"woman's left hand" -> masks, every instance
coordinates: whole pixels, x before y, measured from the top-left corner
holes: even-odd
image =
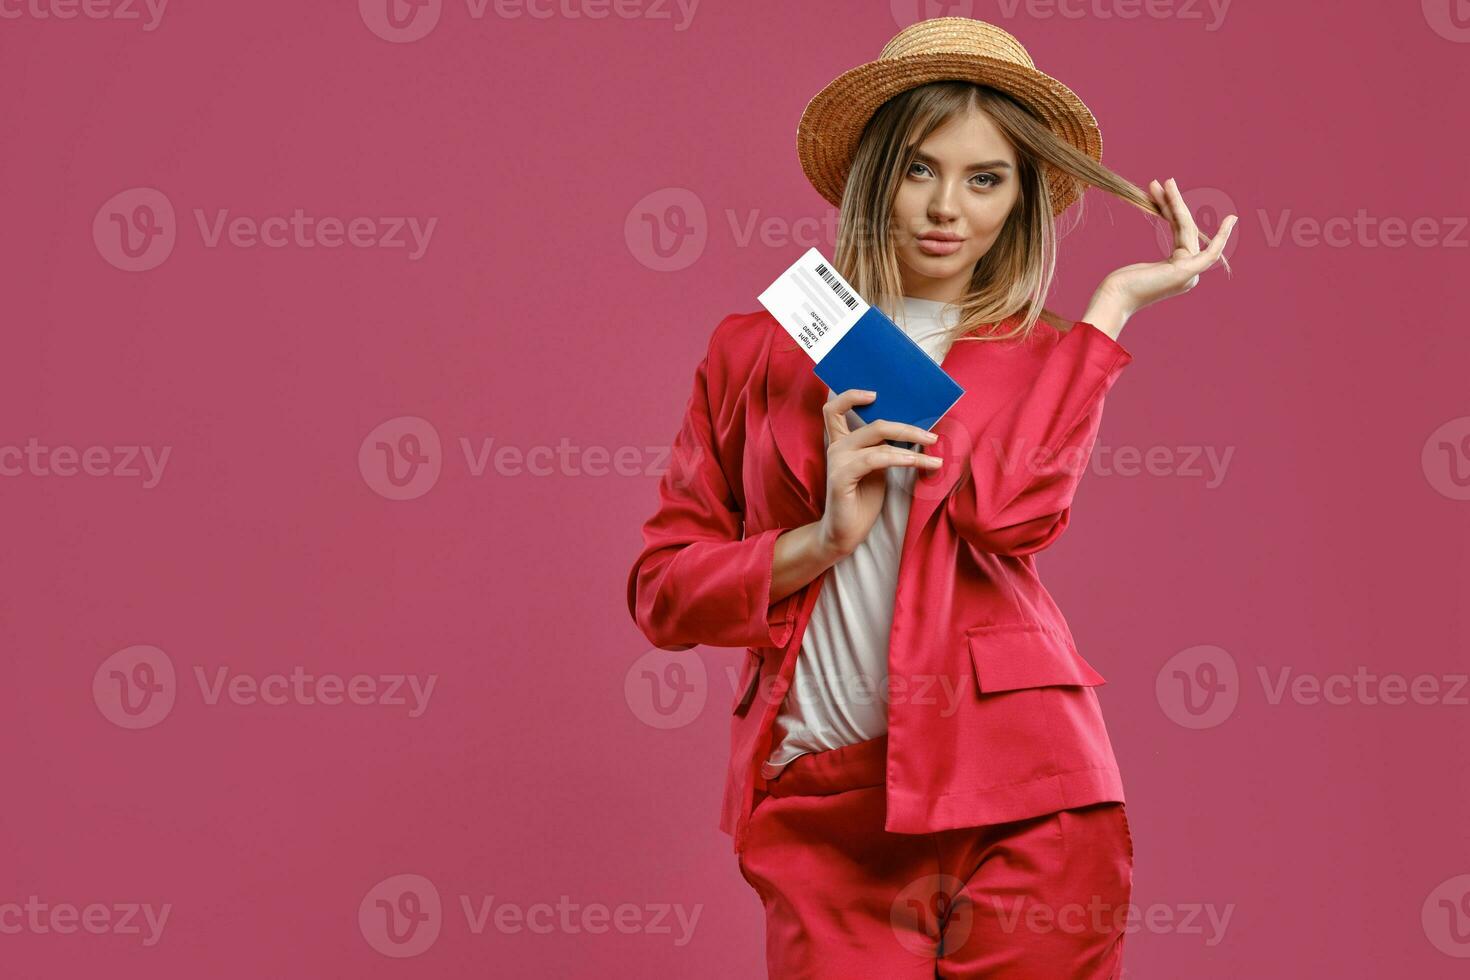
[[[1169,219],[1173,230],[1174,250],[1160,261],[1131,264],[1118,269],[1106,276],[1097,289],[1083,321],[1092,324],[1115,338],[1128,318],[1134,313],[1151,304],[1190,290],[1198,283],[1200,275],[1219,260],[1237,219],[1235,214],[1227,215],[1205,249],[1200,250],[1198,229],[1174,179],[1170,178],[1162,185],[1156,180],[1150,182],[1148,190],[1155,202]]]

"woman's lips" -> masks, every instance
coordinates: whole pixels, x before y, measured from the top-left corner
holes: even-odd
[[[929,238],[917,238],[919,248],[927,254],[938,256],[950,255],[959,250],[964,241],[951,241]]]

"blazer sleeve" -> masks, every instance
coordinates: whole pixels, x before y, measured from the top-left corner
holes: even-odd
[[[1078,321],[1053,347],[1032,387],[1003,409],[962,447],[965,468],[945,502],[945,511],[959,535],[981,550],[1000,555],[1023,555],[1041,550],[1056,540],[1067,526],[1074,494],[1089,461],[1100,425],[1104,397],[1133,356],[1123,346],[1091,324]]]
[[[643,546],[627,577],[627,603],[638,629],[659,649],[683,650],[698,645],[741,647],[783,647],[793,631],[796,593],[772,605],[770,595],[775,541],[786,528],[771,528],[745,538],[743,514],[733,489],[740,472],[728,473],[722,459],[741,460],[744,447],[718,445],[713,413],[728,377],[718,351],[718,339],[726,319],[714,332],[708,352],[695,371],[693,389],[672,448],[670,466],[659,482],[657,511],[642,525]]]

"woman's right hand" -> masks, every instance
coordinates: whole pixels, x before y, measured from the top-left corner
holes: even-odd
[[[852,430],[846,415],[856,405],[871,402],[877,394],[859,389],[847,389],[826,402],[823,411],[828,440],[826,498],[821,524],[821,539],[829,553],[840,557],[851,554],[870,532],[880,512],[886,491],[886,469],[891,466],[909,466],[938,469],[943,459],[886,444],[885,439],[920,444],[933,444],[939,438],[935,434],[914,425],[879,419]]]

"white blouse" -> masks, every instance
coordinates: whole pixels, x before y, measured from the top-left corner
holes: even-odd
[[[823,751],[874,738],[887,732],[888,640],[892,622],[899,561],[916,473],[913,467],[893,466],[886,470],[887,487],[879,515],[867,538],[829,570],[802,640],[793,681],[776,719],[772,755],[762,764],[762,776],[773,779],[790,760],[804,753]],[[948,347],[946,333],[958,322],[959,308],[938,301],[903,297],[897,323],[934,360],[941,363]],[[848,413],[849,425],[855,429],[864,424],[854,411]]]

